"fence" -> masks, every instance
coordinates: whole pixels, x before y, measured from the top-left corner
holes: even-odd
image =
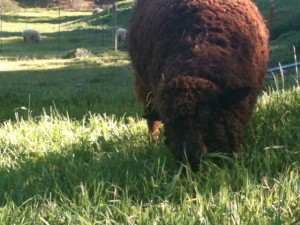
[[[49,14],[45,18],[38,12],[38,8],[34,13],[34,8],[26,9],[21,13],[11,13],[7,14],[0,12],[0,49],[1,53],[11,53],[16,48],[16,44],[20,46],[20,53],[22,56],[22,47],[27,51],[30,45],[25,45],[22,36],[22,31],[29,28],[38,30],[41,34],[43,41],[41,44],[37,45],[30,44],[37,49],[39,48],[46,52],[55,54],[56,53],[63,52],[78,48],[85,48],[92,51],[97,52],[104,48],[117,50],[126,48],[123,43],[119,46],[115,32],[118,27],[126,27],[128,20],[126,15],[130,13],[131,6],[124,4],[120,6],[120,11],[118,11],[115,2],[104,6],[96,11],[91,8],[88,11],[87,9],[75,10],[82,13],[78,16],[74,11],[62,10],[60,5],[49,6]],[[124,18],[119,25],[117,22],[117,14]],[[10,27],[13,22],[16,21],[16,27]]]

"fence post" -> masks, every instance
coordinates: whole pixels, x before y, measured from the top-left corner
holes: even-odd
[[[61,17],[61,0],[59,0],[58,3],[58,52],[60,49],[60,31]]]
[[[118,40],[116,31],[117,29],[117,13],[116,4],[114,0],[112,9],[113,25],[113,30],[114,50],[117,51],[118,49]]]
[[[3,47],[2,42],[2,9],[0,6],[0,24],[1,28],[0,33],[0,40],[1,38],[0,43],[0,52],[2,52],[2,45]]]

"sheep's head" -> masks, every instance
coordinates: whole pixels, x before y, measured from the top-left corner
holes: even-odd
[[[42,42],[42,39],[39,35],[36,39],[37,44],[38,43]]]
[[[158,111],[156,120],[160,120],[164,123],[165,137],[166,144],[170,146],[178,161],[184,162],[186,156],[193,169],[197,169],[200,157],[208,152],[217,151],[232,152],[240,140],[242,135],[244,126],[241,122],[241,115],[237,115],[238,105],[242,101],[247,97],[251,90],[248,86],[225,91],[221,89],[212,82],[198,77],[184,76],[178,76],[165,84],[161,84],[159,88],[159,95],[157,96],[155,108]]]

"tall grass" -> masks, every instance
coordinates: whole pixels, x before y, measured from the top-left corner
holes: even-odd
[[[38,117],[25,120],[16,117],[16,122],[10,121],[3,122],[0,130],[1,168],[0,174],[1,206],[0,221],[4,224],[159,224],[291,224],[299,219],[300,213],[299,195],[300,191],[299,174],[300,164],[299,137],[300,125],[298,117],[300,110],[300,93],[297,89],[280,92],[265,93],[259,100],[255,113],[248,127],[243,145],[237,159],[228,159],[223,157],[223,163],[216,163],[213,156],[209,156],[202,161],[201,171],[193,173],[188,169],[186,174],[181,174],[181,170],[168,150],[164,146],[162,141],[155,143],[149,141],[145,122],[135,117],[118,117],[90,114],[79,120],[74,120],[53,110]]]

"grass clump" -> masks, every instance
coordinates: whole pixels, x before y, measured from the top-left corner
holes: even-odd
[[[91,52],[89,50],[82,48],[78,48],[74,50],[71,50],[65,54],[62,58],[66,59],[71,58],[87,58],[91,57]]]

